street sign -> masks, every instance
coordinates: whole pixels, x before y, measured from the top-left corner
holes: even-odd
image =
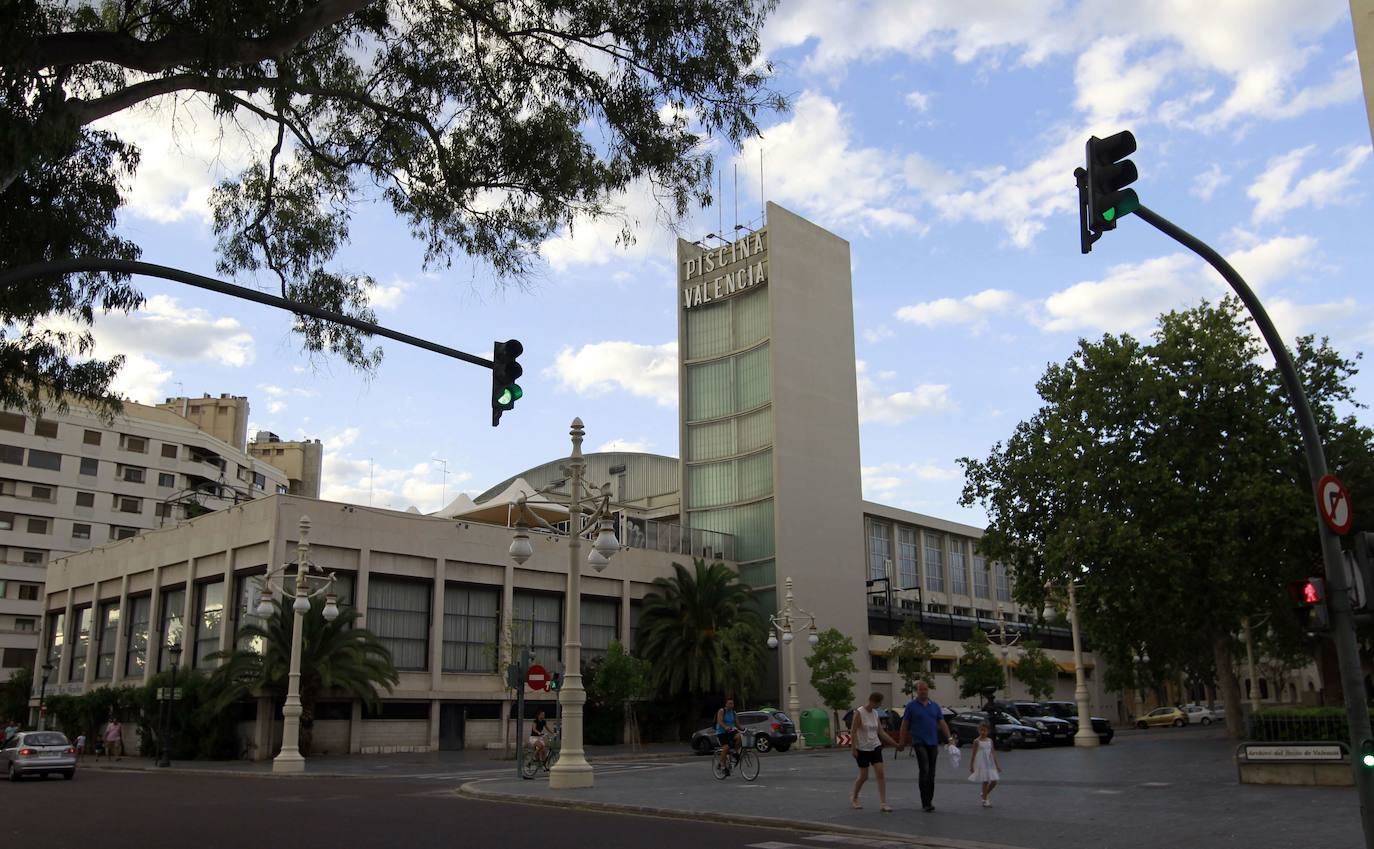
[[[529,687],[534,690],[544,690],[549,679],[545,668],[537,664],[531,666],[528,670],[526,677],[526,681]]]
[[[836,746],[851,746],[851,733],[842,731],[837,733],[836,738]]]
[[[1349,494],[1341,481],[1334,474],[1326,474],[1318,481],[1317,494],[1320,513],[1328,528],[1336,534],[1343,535],[1349,532],[1353,523],[1353,512],[1351,508]]]

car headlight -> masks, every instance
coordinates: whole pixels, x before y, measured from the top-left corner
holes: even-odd
[[[1040,730],[1046,730],[1046,725],[1041,721],[1036,721],[1033,726]]]

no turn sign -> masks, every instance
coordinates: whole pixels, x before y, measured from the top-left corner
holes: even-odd
[[[1334,533],[1343,535],[1349,532],[1353,523],[1353,513],[1348,492],[1341,481],[1333,474],[1327,474],[1320,479],[1317,486],[1317,498],[1321,515],[1325,523]]]

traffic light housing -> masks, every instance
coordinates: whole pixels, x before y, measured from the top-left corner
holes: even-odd
[[[1329,626],[1325,579],[1317,577],[1310,577],[1306,580],[1289,583],[1289,593],[1295,605],[1300,624],[1306,631],[1317,631],[1326,630]]]
[[[548,686],[550,691],[558,691],[561,687],[561,681],[562,675],[558,672],[551,673]]]
[[[1374,740],[1366,739],[1362,743],[1359,763],[1365,770],[1374,770]]]
[[[1129,131],[1123,131],[1104,138],[1090,137],[1085,146],[1086,168],[1076,172],[1080,188],[1080,214],[1082,253],[1090,252],[1092,243],[1106,231],[1114,229],[1118,220],[1139,208],[1140,204],[1136,191],[1126,188],[1138,178],[1137,167],[1127,157],[1137,150],[1135,136]]]
[[[1361,532],[1352,535],[1354,539],[1353,555],[1354,563],[1352,588],[1352,608],[1355,612],[1374,611],[1374,599],[1370,599],[1374,591],[1374,532]]]
[[[513,408],[514,404],[523,396],[523,391],[517,382],[523,373],[523,367],[517,362],[518,358],[523,352],[523,345],[517,340],[512,339],[504,342],[495,342],[493,350],[492,385],[492,427],[498,426],[502,413]]]

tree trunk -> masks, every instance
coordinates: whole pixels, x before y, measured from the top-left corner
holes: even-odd
[[[1230,636],[1225,633],[1214,638],[1213,646],[1216,670],[1221,687],[1228,734],[1234,739],[1241,739],[1244,735],[1244,709],[1240,686],[1233,664]]]

